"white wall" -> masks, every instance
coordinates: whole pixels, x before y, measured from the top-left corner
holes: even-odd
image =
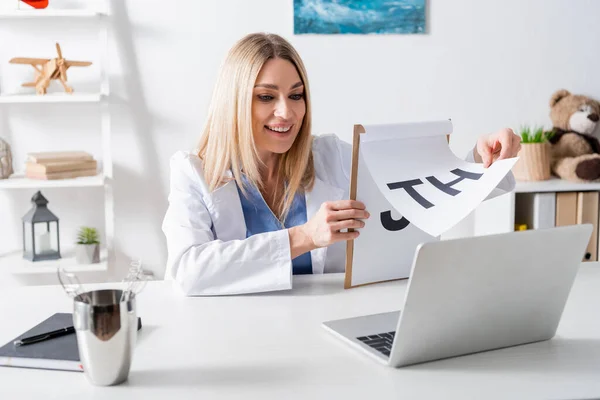
[[[525,123],[544,124],[550,128],[548,101],[554,90],[562,88],[600,98],[599,66],[600,30],[600,2],[592,0],[432,0],[428,2],[428,35],[408,35],[322,36],[293,34],[293,0],[110,0],[113,8],[112,22],[111,77],[117,246],[119,271],[125,271],[131,258],[139,258],[159,276],[163,274],[166,251],[160,225],[167,206],[169,156],[179,149],[193,148],[203,121],[219,65],[233,43],[248,32],[265,31],[281,34],[295,45],[305,61],[312,89],[314,134],[334,132],[349,142],[354,123],[382,123],[452,117],[455,129],[450,146],[461,157],[469,151],[479,134]],[[0,134],[14,143],[18,161],[36,140],[55,145],[57,136],[93,148],[99,139],[98,114],[84,109],[65,114],[64,110],[38,107],[34,114],[47,124],[42,135],[37,125],[26,119],[25,112],[0,107]],[[0,224],[0,245],[13,244],[21,229],[14,224],[25,211],[22,193],[0,193],[0,221],[10,221]],[[92,211],[103,204],[87,197],[79,201],[78,221],[96,218]],[[77,58],[94,57],[86,42],[77,43],[81,26],[69,41]],[[0,45],[0,85],[6,85],[7,59],[17,54]],[[69,118],[69,130],[87,127],[85,134],[77,136],[63,128],[56,115]],[[448,235],[467,235],[472,229],[472,219],[468,219]],[[0,25],[0,38],[19,29]],[[87,75],[76,77],[74,72],[68,79],[86,84]],[[64,25],[46,28],[63,36]],[[63,219],[68,216],[67,197],[61,211]],[[82,201],[91,208],[80,211]]]

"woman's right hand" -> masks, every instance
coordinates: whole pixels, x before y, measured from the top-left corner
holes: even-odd
[[[337,242],[355,239],[359,236],[359,231],[345,232],[341,232],[341,230],[362,228],[365,224],[363,220],[369,218],[370,214],[366,211],[364,203],[353,200],[339,200],[341,201],[326,202],[322,204],[318,212],[308,221],[304,224],[289,229],[291,253],[292,259],[306,252],[316,248],[325,247]]]

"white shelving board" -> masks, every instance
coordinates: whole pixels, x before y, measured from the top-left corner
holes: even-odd
[[[8,269],[11,274],[33,274],[56,273],[58,267],[63,267],[65,270],[73,272],[101,272],[107,270],[107,252],[103,249],[100,253],[100,263],[92,264],[77,264],[74,254],[74,249],[62,252],[63,258],[56,260],[31,262],[31,261],[23,259],[23,255],[22,251],[15,251],[2,256],[2,267]]]
[[[0,10],[0,19],[7,18],[13,19],[16,18],[97,18],[105,14],[93,10],[79,9],[43,9],[39,10],[35,9],[24,9],[20,10]]]
[[[515,193],[549,192],[558,192],[581,191],[600,191],[600,183],[595,182],[589,183],[580,183],[572,182],[556,178],[553,178],[545,181],[525,182],[516,182]]]
[[[25,94],[4,94],[0,95],[0,104],[32,103],[98,103],[102,100],[103,95],[99,93],[75,93],[71,94],[63,93],[50,93],[45,95]]]
[[[57,188],[67,188],[71,187],[75,188],[84,187],[101,187],[105,184],[105,179],[103,175],[99,174],[95,176],[87,177],[80,177],[69,179],[45,180],[29,179],[24,177],[23,175],[13,174],[8,179],[0,180],[0,190],[5,189],[34,189]]]

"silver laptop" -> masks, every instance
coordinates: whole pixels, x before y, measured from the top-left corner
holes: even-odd
[[[325,322],[324,327],[347,343],[389,366],[398,367],[451,357],[550,339],[554,336],[568,296],[592,232],[592,224],[570,226],[433,242],[422,244],[417,248],[401,311]]]

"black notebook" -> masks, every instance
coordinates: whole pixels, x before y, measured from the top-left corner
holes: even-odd
[[[73,318],[71,313],[56,313],[20,336],[12,340],[0,348],[0,366],[6,366],[75,371],[83,371],[83,367],[80,361],[76,336],[76,333],[69,334],[44,341],[27,345],[19,346],[14,346],[14,341],[27,337],[59,329],[73,325]],[[138,316],[138,331],[141,327],[141,320]]]

